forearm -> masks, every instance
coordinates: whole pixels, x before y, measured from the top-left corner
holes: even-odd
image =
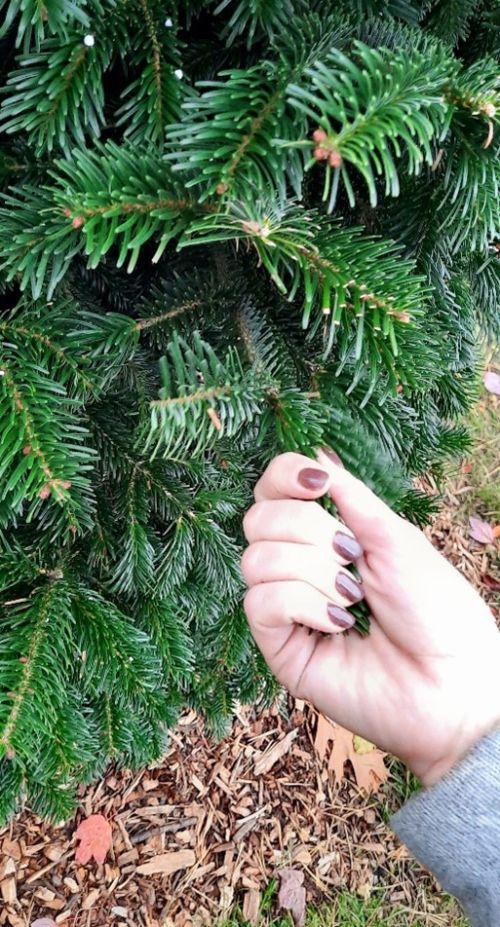
[[[473,927],[497,927],[500,923],[500,728],[485,738],[448,774],[432,787],[411,799],[392,819],[394,830],[420,861],[434,873],[444,888],[460,900]]]

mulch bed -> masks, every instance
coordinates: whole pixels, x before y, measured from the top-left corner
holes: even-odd
[[[106,778],[81,793],[81,803],[75,821],[51,827],[26,810],[0,832],[0,899],[0,925],[28,927],[35,918],[44,916],[71,927],[107,927],[111,924],[135,927],[197,927],[215,921],[238,900],[250,915],[267,885],[282,867],[299,868],[304,871],[308,902],[326,902],[339,889],[347,888],[365,898],[382,889],[387,903],[400,906],[429,925],[450,927],[452,914],[441,914],[437,885],[400,845],[384,821],[384,801],[362,794],[351,776],[338,787],[313,748],[315,713],[307,706],[301,711],[285,701],[257,719],[243,708],[235,721],[231,735],[218,744],[205,738],[200,721],[192,714],[183,717],[160,764],[140,772],[110,770]],[[496,609],[499,595],[491,587],[491,577],[499,575],[490,550],[471,543],[466,528],[454,522],[455,507],[452,494],[432,529],[433,541],[483,592]],[[112,823],[113,846],[105,864],[76,864],[74,832],[81,818],[100,812]],[[283,754],[266,773],[270,750]],[[390,797],[390,782],[383,788]],[[173,873],[172,865],[183,864]]]
[[[184,927],[212,923],[237,900],[251,908],[279,868],[292,866],[304,870],[308,901],[327,901],[335,890],[343,887],[367,897],[380,885],[389,901],[432,916],[425,890],[434,883],[411,858],[382,820],[380,799],[364,796],[353,782],[346,779],[339,790],[311,747],[315,714],[308,708],[288,714],[284,705],[255,720],[243,713],[236,719],[232,735],[218,744],[207,740],[195,715],[184,716],[161,763],[142,772],[114,771],[83,795],[76,821],[57,827],[50,827],[26,811],[0,833],[3,853],[3,872],[0,881],[8,902],[0,914],[0,924],[25,927],[36,917],[51,915],[56,922],[74,926],[119,924],[149,927]],[[103,813],[113,826],[113,849],[104,865],[79,866],[75,861],[74,831],[80,819],[92,813]],[[163,854],[177,853],[188,865],[173,874],[167,874],[172,858],[167,856],[167,872],[150,873],[147,864],[162,867]],[[278,755],[286,737],[287,752],[266,772],[258,773],[273,747]],[[427,923],[446,924],[438,914]]]

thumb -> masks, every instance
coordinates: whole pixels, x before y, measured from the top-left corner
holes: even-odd
[[[394,534],[400,531],[405,522],[397,515],[374,493],[360,480],[343,467],[335,453],[324,448],[317,451],[317,460],[331,477],[328,487],[328,494],[334,502],[345,524],[349,527],[365,549],[369,550],[380,544],[386,544],[394,538]]]

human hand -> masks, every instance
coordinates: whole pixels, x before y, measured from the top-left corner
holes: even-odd
[[[242,571],[249,588],[245,598],[245,609],[254,638],[275,676],[296,696],[309,701],[334,720],[401,758],[427,786],[447,772],[483,735],[500,723],[500,636],[490,611],[475,590],[432,546],[419,530],[392,512],[376,495],[334,460],[337,455],[320,450],[317,463],[298,454],[286,453],[274,459],[255,486],[255,501],[244,518],[244,529],[249,545],[242,558]],[[346,608],[364,594],[373,615],[370,634],[364,639],[355,632],[341,633],[355,621]],[[329,492],[347,528],[313,500]],[[355,559],[363,584],[360,588],[341,566]]]

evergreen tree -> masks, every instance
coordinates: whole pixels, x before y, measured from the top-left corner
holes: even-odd
[[[287,448],[311,455],[322,443],[336,449],[347,465],[404,515],[422,524],[433,505],[412,487],[412,477],[467,448],[467,434],[457,421],[476,396],[482,336],[496,337],[499,326],[499,0],[185,0],[0,0],[0,183],[3,190],[0,219],[0,817],[7,817],[24,797],[40,813],[63,818],[71,809],[77,784],[101,772],[109,761],[140,765],[158,756],[179,709],[187,704],[202,712],[212,730],[222,732],[238,699],[252,703],[272,696],[275,686],[250,638],[241,604],[242,515],[251,500],[253,483],[271,457]],[[359,612],[358,632],[366,631],[367,617]]]

